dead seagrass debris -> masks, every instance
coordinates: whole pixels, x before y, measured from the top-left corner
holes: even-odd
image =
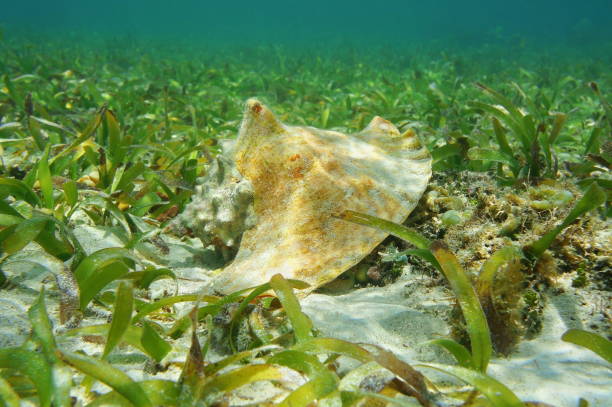
[[[267,282],[274,274],[281,273],[285,278],[301,280],[310,284],[309,291],[332,280],[365,257],[386,237],[386,233],[340,220],[335,216],[348,209],[373,215],[402,223],[414,208],[425,189],[431,174],[431,156],[411,129],[401,134],[393,124],[380,117],[375,117],[363,131],[351,134],[308,127],[287,125],[279,121],[269,109],[256,99],[249,99],[246,104],[243,119],[235,146],[230,153],[241,177],[252,186],[255,226],[245,229],[236,258],[215,277],[210,289],[222,293],[228,293]],[[194,212],[189,218],[200,228],[206,231],[207,226],[198,226],[203,218]],[[241,208],[233,213],[244,213]],[[200,195],[200,199],[210,199]]]

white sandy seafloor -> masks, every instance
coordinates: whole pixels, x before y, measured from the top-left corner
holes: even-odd
[[[351,341],[377,344],[390,350],[405,361],[415,365],[421,362],[452,363],[452,359],[424,342],[448,334],[448,327],[441,317],[449,310],[451,299],[438,288],[427,288],[418,282],[419,277],[406,272],[400,281],[385,287],[364,288],[345,295],[333,297],[313,293],[303,301],[303,308],[323,334]],[[560,340],[562,334],[568,329],[577,327],[579,323],[568,325],[566,321],[569,311],[581,298],[568,296],[564,301],[554,301],[549,297],[543,315],[543,330],[535,339],[522,341],[509,358],[494,358],[489,366],[488,374],[503,383],[517,394],[522,400],[544,402],[558,407],[569,406],[576,407],[580,398],[586,399],[592,406],[607,407],[612,406],[612,366],[592,352]],[[428,377],[433,377],[431,369],[419,369]]]
[[[431,284],[430,278],[406,267],[404,274],[399,280],[388,286],[357,289],[347,294],[334,296],[315,293],[302,300],[303,309],[312,319],[320,334],[361,343],[372,343],[391,351],[412,365],[429,362],[452,363],[452,358],[442,350],[426,344],[427,340],[450,335],[446,320],[454,299],[448,290]],[[586,399],[592,407],[612,407],[612,367],[605,361],[589,351],[574,345],[562,342],[559,337],[569,328],[588,328],[590,308],[610,306],[596,302],[605,300],[605,295],[596,301],[583,296],[568,283],[562,295],[547,294],[542,333],[534,339],[521,342],[509,358],[492,359],[488,373],[506,385],[523,400],[541,401],[559,407],[576,407],[580,398]],[[0,347],[20,345],[30,334],[27,310],[39,293],[42,285],[48,290],[47,303],[57,333],[64,331],[57,321],[58,309],[58,294],[52,277],[41,267],[28,262],[12,262],[2,267],[11,282],[10,288],[0,290]],[[179,277],[179,294],[195,293],[208,281],[207,270],[201,266],[206,260],[206,252],[193,241],[188,243],[164,236],[170,250],[167,255],[156,257],[154,247],[149,245],[150,253],[144,261],[155,262],[171,268]],[[156,378],[177,380],[180,371],[175,365],[167,370],[153,375],[146,357],[128,347],[121,347],[111,354],[110,361],[137,380]],[[84,226],[78,228],[76,235],[89,253],[106,247],[123,246],[115,236],[98,228]],[[98,357],[103,346],[72,338],[59,340],[59,346],[72,351],[81,350]],[[151,299],[160,298],[164,292],[174,293],[173,280],[159,280],[151,286]],[[189,345],[186,340],[180,340],[166,360],[183,360]],[[82,326],[107,322],[108,314],[87,314]],[[429,369],[417,367],[428,377],[437,381],[445,378]],[[35,259],[40,249],[30,244],[27,254],[29,260]],[[105,391],[105,386],[97,384],[94,390]],[[75,386],[74,395],[83,396]],[[242,389],[247,399],[249,389]]]

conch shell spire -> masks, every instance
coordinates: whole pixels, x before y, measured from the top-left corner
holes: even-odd
[[[392,123],[385,119],[379,116],[375,116],[366,127],[362,132],[365,133],[374,133],[391,137],[396,137],[400,135],[399,131]]]

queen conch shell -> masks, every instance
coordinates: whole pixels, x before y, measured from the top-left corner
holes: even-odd
[[[259,100],[249,99],[247,103],[234,151],[234,158],[238,171],[253,185],[256,225],[244,233],[236,258],[214,278],[211,288],[216,292],[228,293],[268,282],[273,275],[280,273],[286,278],[301,280],[309,284],[311,290],[329,282],[361,260],[383,241],[387,233],[336,218],[341,212],[348,209],[376,216],[396,222],[403,222],[414,208],[425,189],[431,174],[431,158],[429,153],[410,129],[402,135],[395,126],[381,117],[375,117],[363,131],[353,134],[283,124]]]

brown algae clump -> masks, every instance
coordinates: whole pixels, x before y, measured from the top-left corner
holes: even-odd
[[[609,222],[601,219],[596,212],[584,215],[561,231],[546,251],[536,259],[528,259],[520,249],[528,246],[561,223],[575,205],[582,193],[573,183],[565,180],[546,180],[532,186],[521,188],[500,187],[491,176],[470,172],[451,174],[437,174],[429,185],[422,204],[415,210],[416,228],[445,241],[457,255],[461,263],[471,274],[489,323],[495,350],[502,354],[510,353],[523,336],[529,338],[538,334],[542,326],[542,311],[546,303],[561,295],[565,301],[581,304],[586,301],[596,304],[609,304],[609,285],[605,284],[606,267],[612,254],[609,233]],[[602,332],[609,328],[610,306],[593,306],[593,311],[584,312],[576,306],[573,319]],[[450,319],[456,337],[465,339],[465,330],[462,318],[455,312]],[[455,223],[450,215],[461,219]]]

